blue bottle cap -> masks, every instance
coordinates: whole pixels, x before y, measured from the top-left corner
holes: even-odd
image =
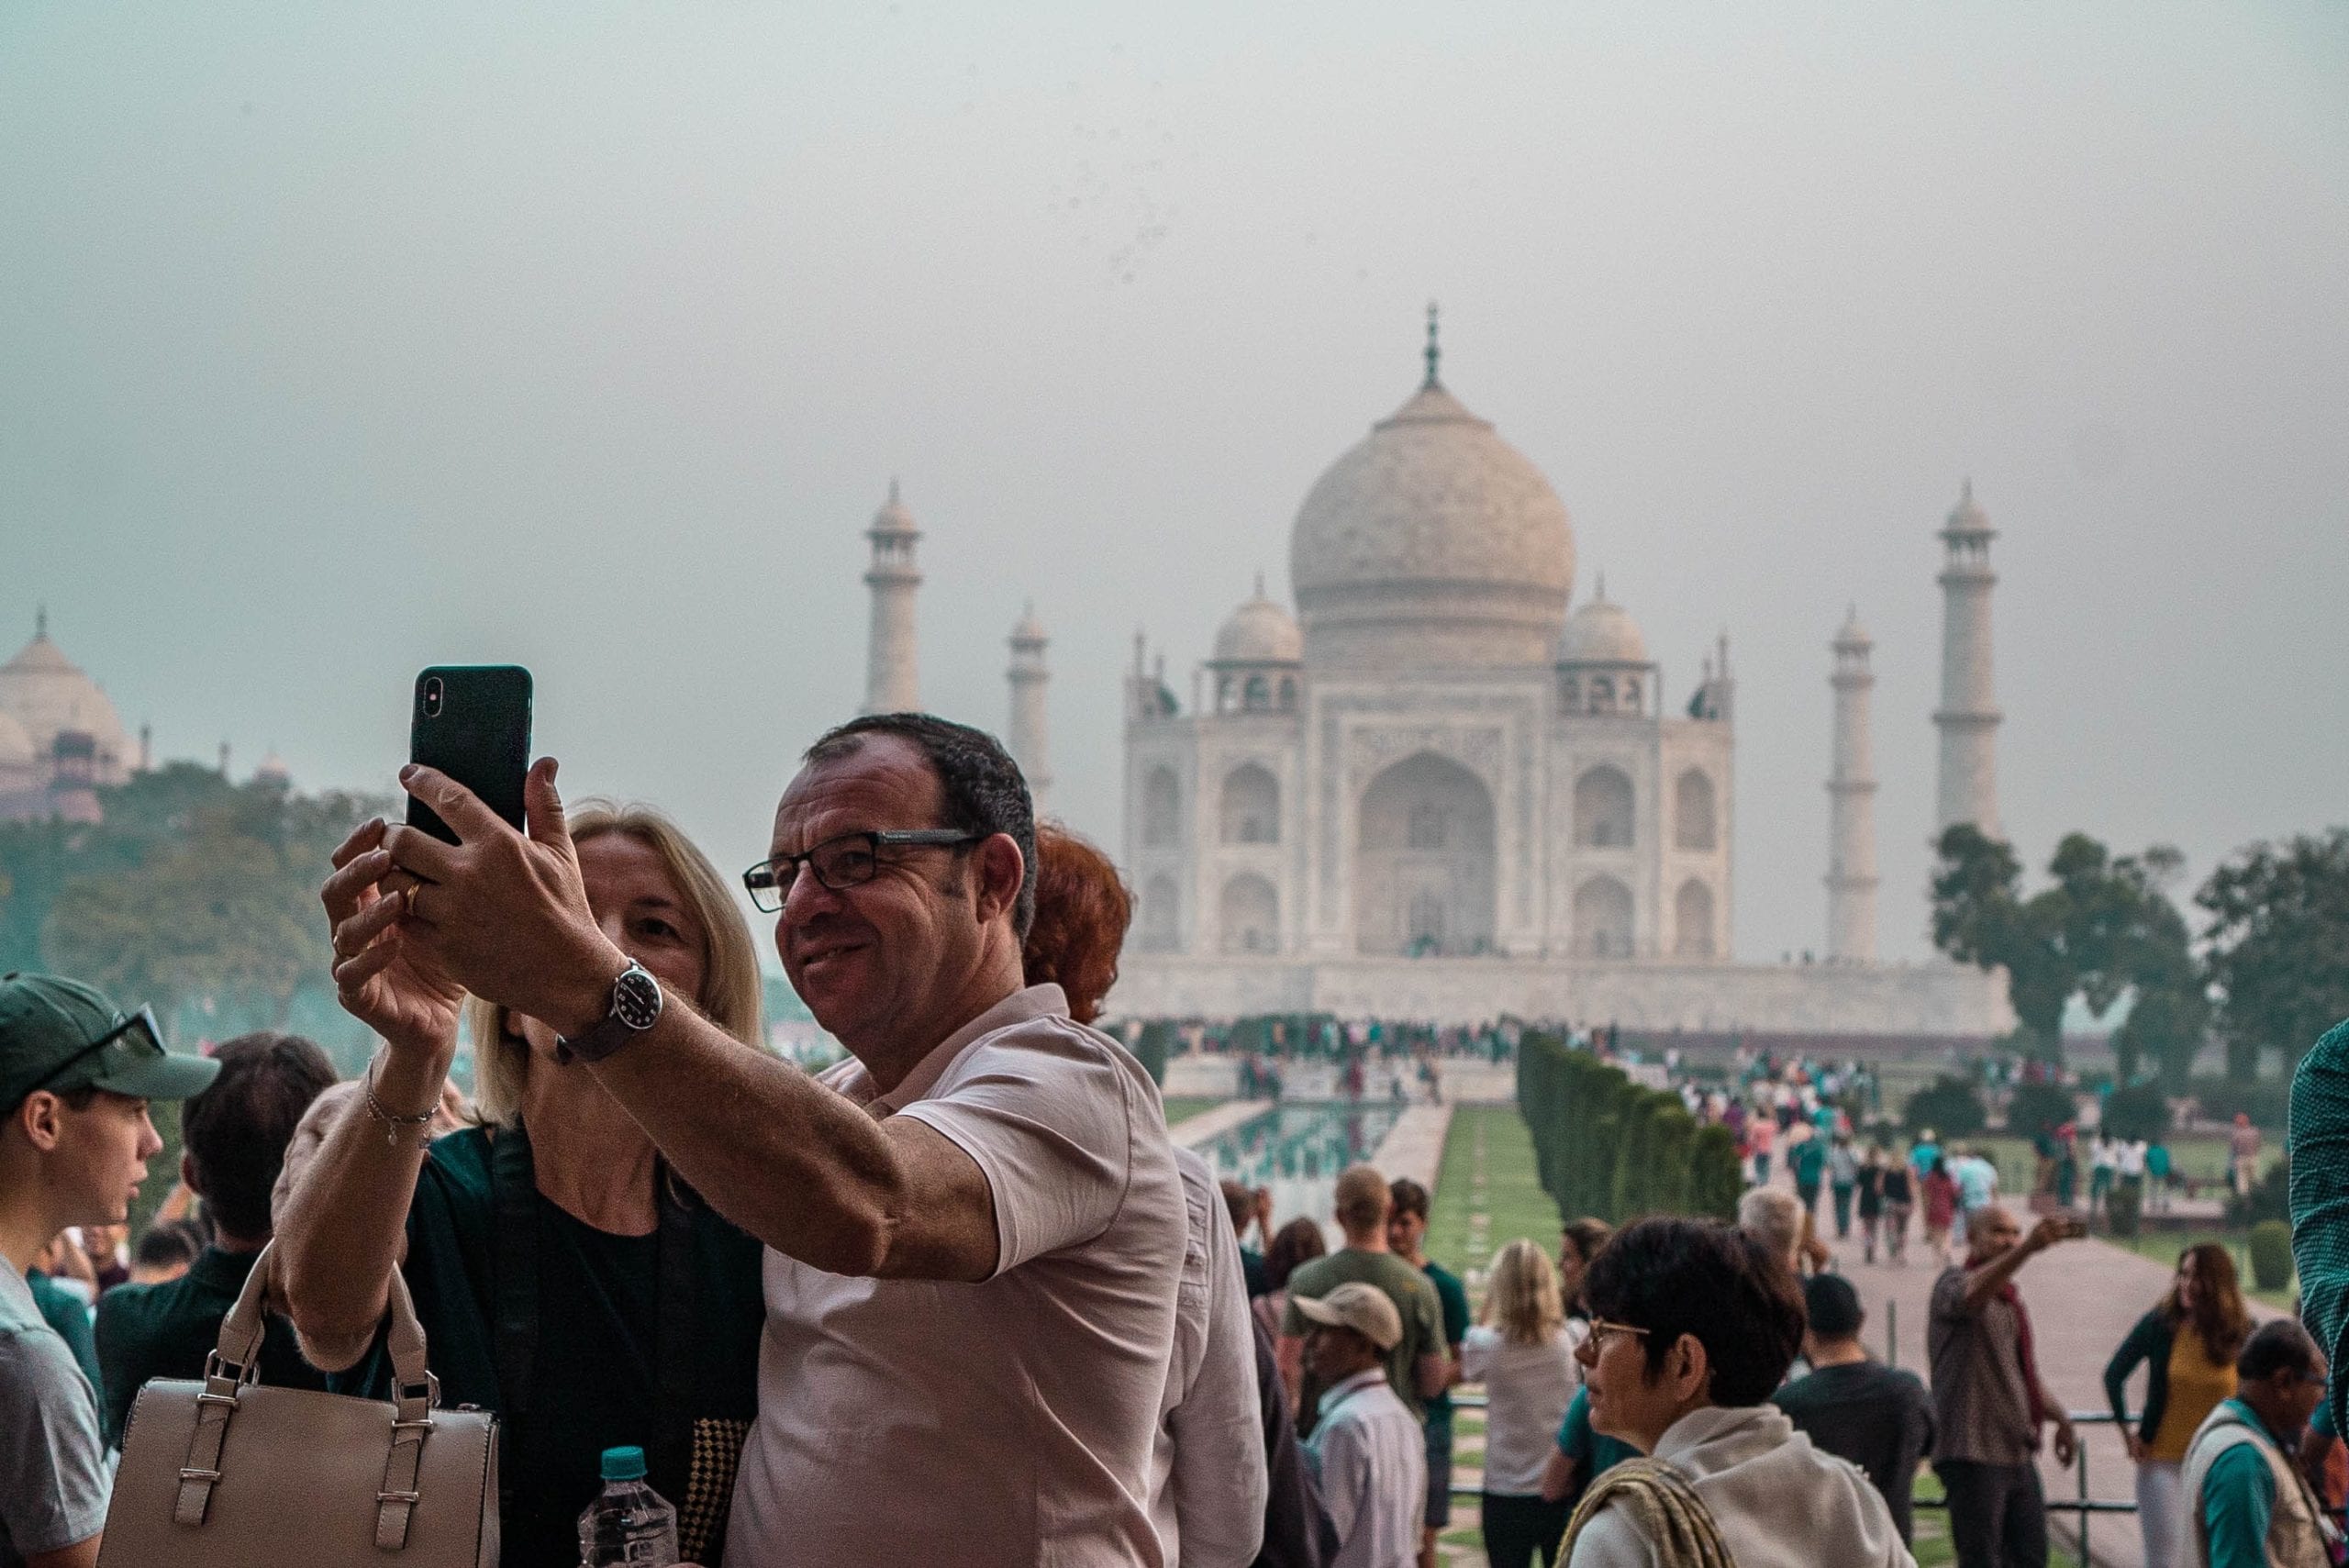
[[[642,1447],[630,1445],[606,1449],[602,1452],[600,1463],[601,1478],[605,1481],[642,1479],[648,1472],[645,1456]]]

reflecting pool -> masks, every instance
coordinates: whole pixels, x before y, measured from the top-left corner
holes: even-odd
[[[1271,1189],[1275,1229],[1301,1215],[1321,1222],[1332,1247],[1341,1240],[1332,1220],[1332,1194],[1336,1176],[1346,1165],[1369,1159],[1395,1125],[1402,1110],[1394,1105],[1282,1105],[1196,1146],[1220,1177]]]

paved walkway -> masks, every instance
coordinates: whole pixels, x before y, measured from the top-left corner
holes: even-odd
[[[2098,1239],[2064,1242],[2025,1263],[2016,1282],[2032,1318],[2037,1362],[2053,1394],[2073,1412],[2108,1409],[2101,1381],[2104,1365],[2132,1326],[2167,1290],[2172,1271],[2166,1265]],[[1863,1263],[1856,1229],[1849,1241],[1837,1242],[1822,1200],[1823,1235],[1838,1255],[1838,1266],[1858,1289],[1868,1316],[1863,1337],[1871,1351],[1928,1379],[1926,1336],[1929,1297],[1939,1269],[1912,1233],[1906,1267]],[[2116,1429],[2109,1424],[2078,1429],[2088,1458],[2088,1495],[2102,1500],[2134,1500],[2134,1473]],[[2143,1568],[2139,1533],[2133,1515],[2100,1515],[2089,1524],[2090,1556],[2106,1568]],[[2079,1495],[2077,1471],[2061,1469],[2043,1454],[2043,1477],[2056,1528],[2068,1542],[2073,1529],[2054,1506]],[[2254,1301],[2250,1307],[2259,1321],[2280,1314]],[[2143,1372],[2132,1382],[2132,1396],[2142,1395]]]
[[[1432,1194],[1436,1187],[1453,1110],[1449,1105],[1418,1105],[1406,1109],[1369,1161],[1389,1182],[1406,1178],[1416,1181]]]
[[[1267,1100],[1230,1101],[1169,1127],[1169,1139],[1180,1147],[1196,1148],[1226,1131],[1274,1108],[1274,1102]]]

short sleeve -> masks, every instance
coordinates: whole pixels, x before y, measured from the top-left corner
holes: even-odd
[[[2299,1062],[2290,1088],[2288,1144],[2293,1152],[2288,1191],[2294,1256],[2300,1286],[2302,1320],[2336,1368],[2329,1398],[2336,1426],[2344,1426],[2343,1404],[2349,1399],[2349,1378],[2337,1369],[2344,1333],[2349,1328],[2349,1022],[2327,1032]]]
[[[1417,1311],[1421,1335],[1419,1350],[1420,1355],[1438,1355],[1445,1353],[1449,1345],[1445,1334],[1444,1316],[1439,1294],[1433,1281],[1421,1274],[1420,1288],[1416,1294]]]
[[[1963,1269],[1953,1267],[1945,1271],[1934,1285],[1930,1300],[1930,1315],[1933,1319],[1955,1323],[1967,1320],[1968,1316],[1965,1310],[1966,1274]]]
[[[1448,1274],[1430,1277],[1437,1286],[1442,1320],[1443,1340],[1448,1346],[1463,1343],[1470,1326],[1471,1317],[1464,1286],[1458,1279]]]
[[[1499,1340],[1497,1332],[1489,1327],[1481,1325],[1469,1328],[1462,1341],[1461,1358],[1463,1380],[1469,1382],[1483,1382],[1490,1366],[1494,1350]]]
[[[109,1487],[93,1392],[62,1341],[51,1333],[0,1334],[0,1521],[5,1521],[9,1547],[20,1556],[54,1551],[90,1539],[103,1530]]]
[[[1108,1048],[1076,1028],[1044,1019],[980,1042],[947,1071],[935,1094],[896,1113],[930,1125],[969,1154],[987,1180],[993,1198],[997,1233],[996,1273],[1102,1234],[1123,1203],[1135,1159],[1136,1085]]]

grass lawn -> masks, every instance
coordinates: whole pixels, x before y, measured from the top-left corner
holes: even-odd
[[[1165,1096],[1163,1101],[1166,1125],[1171,1127],[1224,1103],[1221,1098],[1208,1096]]]
[[[1429,1255],[1465,1279],[1472,1269],[1481,1276],[1494,1253],[1510,1240],[1527,1236],[1549,1251],[1557,1245],[1560,1224],[1556,1207],[1536,1180],[1532,1147],[1526,1128],[1513,1106],[1462,1106],[1453,1113],[1433,1200],[1426,1247]],[[1482,1226],[1471,1225],[1471,1215],[1482,1215]],[[1481,1184],[1477,1152],[1482,1139]]]

